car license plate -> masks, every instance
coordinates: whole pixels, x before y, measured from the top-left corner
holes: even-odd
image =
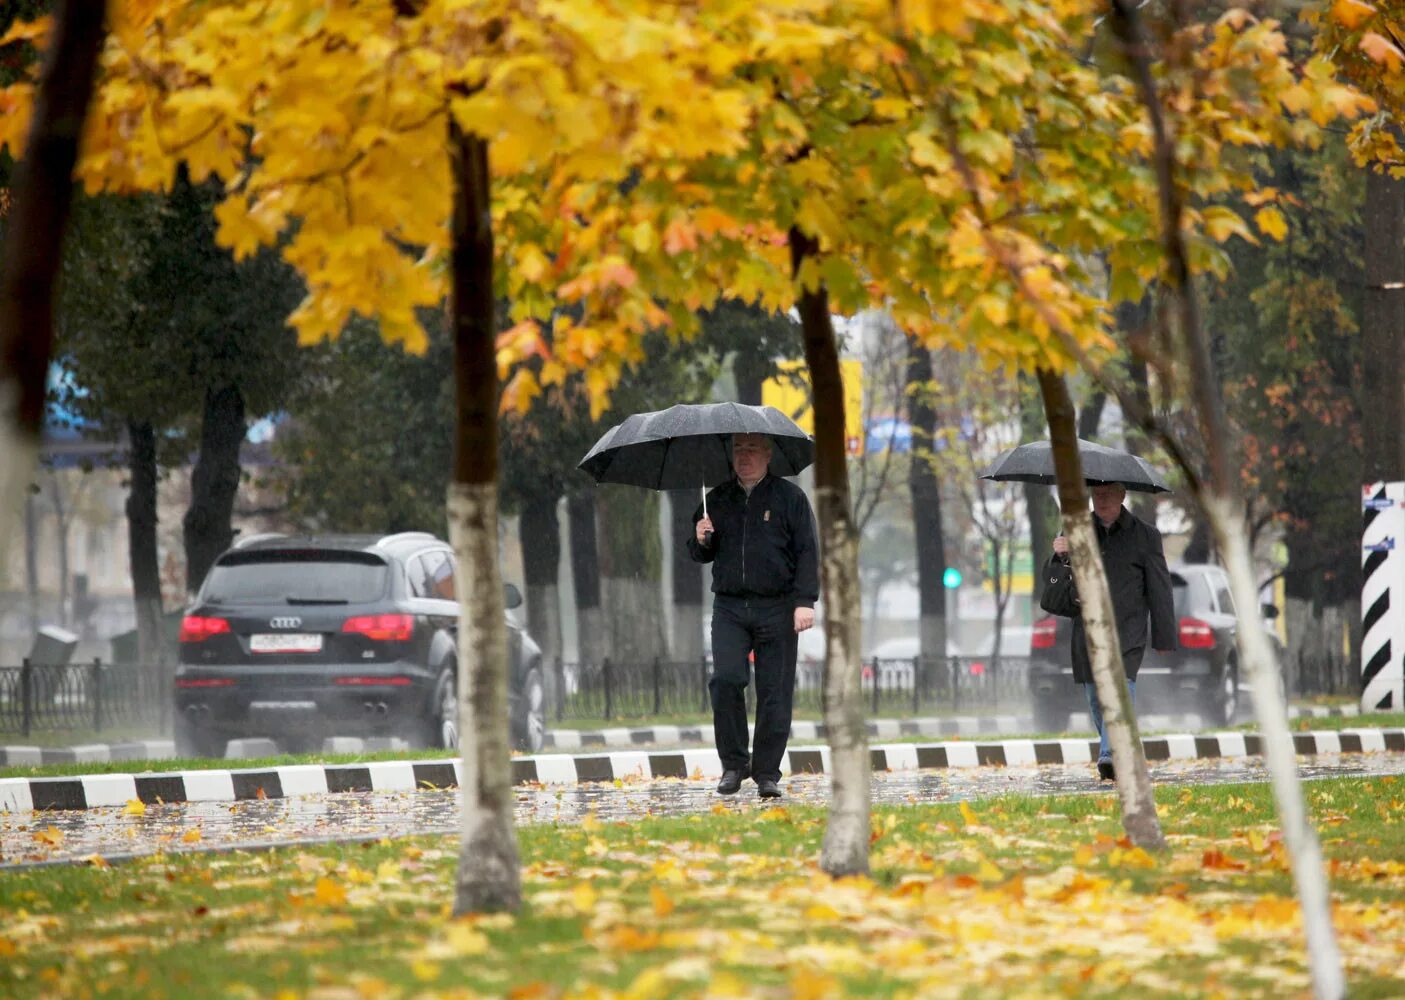
[[[322,636],[318,634],[303,634],[287,633],[285,634],[255,634],[250,637],[250,650],[255,653],[311,653],[320,652],[322,648]]]

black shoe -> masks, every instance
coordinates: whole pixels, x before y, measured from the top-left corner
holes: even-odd
[[[777,782],[772,779],[757,779],[758,798],[778,798],[782,797],[782,792]]]
[[[1113,763],[1110,758],[1100,758],[1097,763],[1097,768],[1100,778],[1104,780],[1111,780],[1115,779],[1115,773]]]
[[[726,769],[716,788],[717,793],[724,795],[732,795],[737,793],[746,774],[742,769]]]

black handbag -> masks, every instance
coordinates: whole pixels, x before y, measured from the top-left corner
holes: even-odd
[[[1071,565],[1061,561],[1052,561],[1046,569],[1047,574],[1039,604],[1045,612],[1061,617],[1076,618],[1081,615],[1081,605]]]

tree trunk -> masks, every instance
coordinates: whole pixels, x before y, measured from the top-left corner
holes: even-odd
[[[105,4],[94,0],[59,0],[54,5],[50,45],[36,92],[24,157],[15,167],[10,188],[11,204],[0,260],[0,456],[0,566],[9,565],[8,541],[17,535],[9,521],[19,513],[35,467],[42,427],[48,372],[54,344],[54,289],[62,258],[62,243],[70,213],[74,171],[82,129],[93,90],[98,57],[105,36]]]
[[[908,481],[911,498],[919,596],[919,634],[922,670],[921,682],[925,691],[934,691],[936,671],[945,666],[947,641],[946,590],[943,579],[946,566],[944,531],[939,483],[931,460],[936,432],[937,418],[933,397],[933,369],[930,350],[912,339],[909,343],[907,367],[907,395],[912,442]]]
[[[451,317],[455,351],[456,417],[453,476],[448,495],[449,532],[457,560],[461,623],[458,682],[462,765],[462,827],[454,910],[455,915],[518,910],[522,901],[520,867],[513,820],[508,714],[508,651],[498,547],[497,477],[498,447],[498,396],[493,293],[493,242],[487,141],[463,132],[451,116],[449,129],[454,183],[452,224]]]
[[[1023,489],[1029,526],[1031,561],[1036,570],[1051,551],[1052,540],[1058,532],[1059,513],[1046,485],[1025,482]],[[1031,386],[1028,373],[1020,373],[1021,425],[1023,441],[1034,441],[1045,437],[1048,431],[1037,381]],[[1036,616],[1042,614],[1038,609],[1044,585],[1043,573],[1033,572],[1031,602]]]
[[[1077,434],[1079,438],[1090,441],[1094,439],[1098,432],[1107,399],[1107,393],[1099,388],[1094,388],[1079,410],[1077,421]]]
[[[1207,518],[1202,514],[1194,519],[1191,534],[1183,554],[1183,561],[1189,563],[1207,563],[1212,561],[1214,553],[1213,548],[1213,535]]]
[[[241,475],[239,451],[247,430],[243,396],[235,385],[206,390],[198,456],[191,477],[191,503],[183,521],[187,593],[195,594],[214,560],[233,543],[232,515]]]
[[[1152,319],[1152,297],[1148,294],[1136,303],[1127,302],[1119,304],[1116,309],[1116,318],[1128,356],[1128,379],[1133,395],[1143,412],[1152,412],[1148,366],[1140,346],[1149,342],[1148,327]],[[1150,452],[1147,436],[1131,421],[1124,421],[1124,445],[1130,453],[1144,457]],[[1153,495],[1137,491],[1130,495],[1132,513],[1148,523],[1155,524],[1156,504]]]
[[[759,366],[757,356],[751,351],[739,351],[733,358],[733,372],[737,390],[738,402],[750,405],[761,405],[765,371]]]
[[[1405,381],[1400,376],[1405,367],[1405,182],[1371,170],[1367,174],[1364,228],[1365,291],[1362,321],[1362,356],[1370,361],[1362,366],[1361,412],[1371,416],[1362,422],[1364,464],[1362,483],[1405,480]]]
[[[825,616],[824,718],[831,749],[832,797],[820,858],[821,869],[835,877],[868,873],[870,829],[870,763],[861,686],[860,596],[856,532],[853,520],[845,450],[845,402],[837,347],[825,287],[820,281],[808,288],[803,264],[819,250],[816,241],[792,226],[788,235],[794,279],[802,285],[798,301],[807,365],[810,373],[815,417],[815,486],[821,557],[821,577]]]
[[[528,631],[541,647],[545,667],[543,681],[547,712],[554,719],[559,709],[561,695],[556,667],[560,661],[562,648],[559,574],[561,553],[560,526],[557,512],[558,496],[535,495],[524,505],[519,522],[519,533],[524,565]]]
[[[663,625],[662,552],[659,535],[660,494],[631,487],[604,485],[597,490],[601,549],[599,560],[608,655],[623,663],[643,663],[667,656]]]
[[[592,491],[573,495],[568,500],[568,514],[571,564],[577,619],[577,657],[582,664],[600,664],[605,654],[604,629],[602,620],[600,574],[597,550],[597,528],[596,493]]]
[[[1165,849],[1166,844],[1159,824],[1150,778],[1126,680],[1111,597],[1097,539],[1088,511],[1089,503],[1075,434],[1074,411],[1063,377],[1047,369],[1037,371],[1046,412],[1065,532],[1069,540],[1071,561],[1079,593],[1090,664],[1117,775],[1117,788],[1122,805],[1124,829],[1132,843],[1149,850]]]
[[[58,606],[57,615],[59,623],[66,628],[72,628],[70,593],[71,578],[69,555],[70,514],[64,494],[62,484],[56,473],[51,472],[49,476],[55,527],[55,547],[58,565]]]
[[[171,682],[165,675],[172,658],[168,652],[165,639],[157,536],[158,520],[156,438],[151,423],[128,420],[130,486],[126,506],[128,526],[129,558],[137,633],[137,660],[140,668],[163,690]]]
[[[671,556],[673,612],[673,629],[669,645],[671,657],[675,662],[698,663],[703,655],[703,612],[704,578],[702,565],[693,561],[686,548],[686,539],[693,534],[693,515],[701,499],[699,490],[685,489],[669,491],[670,515],[670,530],[668,543]]]
[[[1181,194],[1174,177],[1175,163],[1174,141],[1167,131],[1136,0],[1112,0],[1112,25],[1132,69],[1152,126],[1166,271],[1191,380],[1190,390],[1209,467],[1208,482],[1198,487],[1197,499],[1210,522],[1228,575],[1239,618],[1238,639],[1241,667],[1249,672],[1264,752],[1301,907],[1314,993],[1318,1000],[1334,1000],[1345,995],[1342,961],[1332,922],[1330,896],[1317,836],[1309,821],[1279,677],[1260,608],[1238,469],[1229,451],[1231,437],[1200,316],[1182,224]],[[1393,419],[1398,434],[1401,414],[1398,384],[1393,409],[1378,418]],[[1386,364],[1385,357],[1398,358],[1398,352],[1382,356],[1382,363],[1398,380],[1399,362]]]
[[[29,629],[32,634],[37,634],[42,618],[38,568],[38,556],[37,547],[39,527],[34,493],[26,490],[24,507],[25,529],[25,568]]]

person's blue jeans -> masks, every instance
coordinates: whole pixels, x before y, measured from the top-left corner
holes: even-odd
[[[1100,738],[1099,755],[1099,760],[1111,760],[1110,745],[1104,724],[1100,703],[1098,698],[1095,684],[1090,682],[1085,684],[1086,693],[1089,701],[1091,718]],[[1129,698],[1134,708],[1135,700],[1135,681],[1128,679]]]

